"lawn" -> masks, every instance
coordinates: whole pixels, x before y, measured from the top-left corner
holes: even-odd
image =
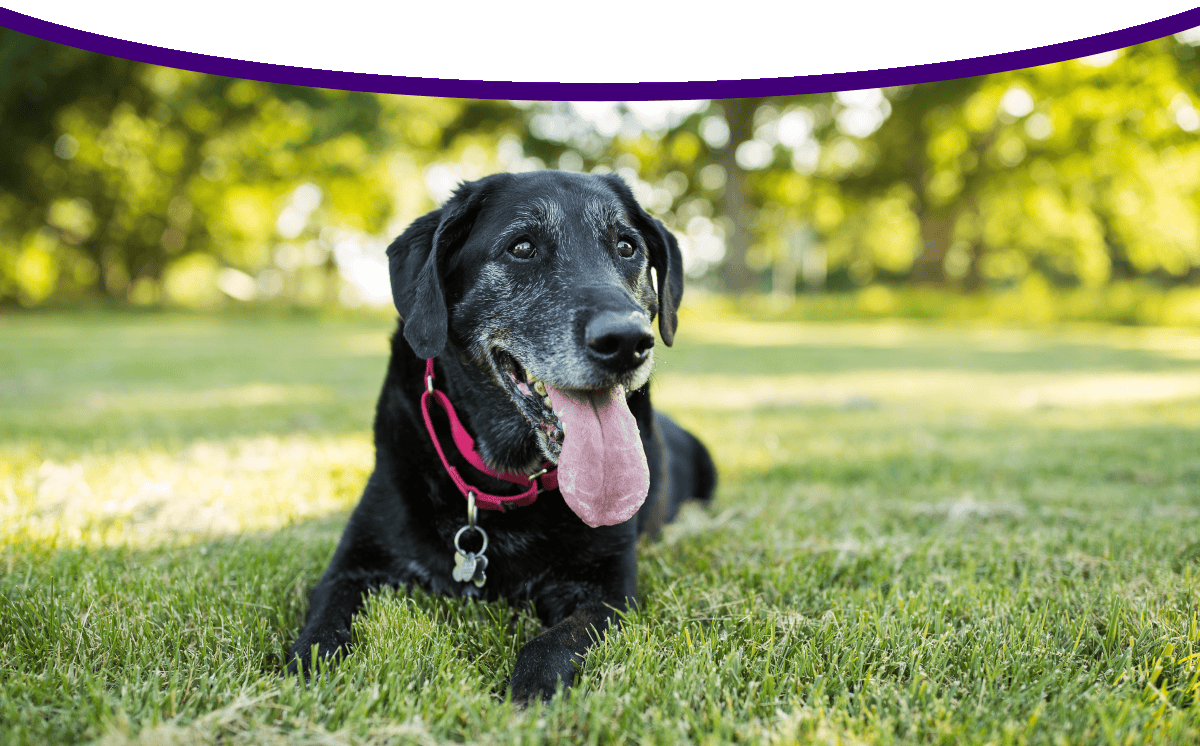
[[[309,686],[278,676],[284,650],[300,627],[308,597],[372,466],[370,426],[392,325],[386,316],[223,316],[97,313],[0,315],[0,743],[210,744],[463,743],[1200,743],[1200,332],[1098,327],[1027,330],[914,323],[772,322],[685,309],[675,348],[661,351],[655,400],[710,444],[723,478],[712,510],[688,509],[660,541],[641,548],[641,608],[589,656],[572,697],[518,711],[501,694],[517,650],[538,628],[525,609],[384,592],[359,619],[355,654]]]

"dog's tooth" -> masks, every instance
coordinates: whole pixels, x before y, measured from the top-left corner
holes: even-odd
[[[535,380],[533,384],[533,388],[540,395],[544,397],[548,396],[546,388],[543,382],[539,380]]]

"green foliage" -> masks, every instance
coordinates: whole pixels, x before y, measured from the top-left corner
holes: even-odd
[[[1058,287],[1097,289],[1116,281],[1142,280],[1165,289],[1200,281],[1200,112],[1200,80],[1191,43],[1170,37],[1094,58],[992,75],[887,89],[817,95],[662,104],[506,102],[411,98],[297,88],[206,76],[93,55],[5,31],[0,38],[0,115],[8,135],[0,146],[0,303],[72,303],[96,295],[123,302],[213,307],[231,298],[315,306],[350,300],[363,277],[340,247],[352,240],[378,261],[383,241],[448,194],[456,182],[496,171],[548,167],[618,173],[633,185],[640,199],[681,238],[692,279],[738,293],[768,290],[787,299],[801,287],[853,290],[876,283],[939,286],[974,292],[1009,288],[1035,276]]]
[[[968,325],[765,322],[748,311],[735,316],[702,305],[685,308],[677,346],[662,351],[654,398],[711,444],[723,477],[713,511],[686,510],[661,541],[640,548],[641,608],[588,657],[573,697],[519,711],[504,700],[504,681],[520,645],[539,631],[527,609],[389,592],[376,594],[355,625],[355,653],[308,684],[279,675],[285,650],[371,467],[370,414],[386,362],[389,317],[78,314],[10,316],[0,328],[0,496],[0,740],[6,744],[759,743],[1189,743],[1200,739],[1200,611],[1195,594],[1200,552],[1196,542],[1200,337],[1185,331],[1099,327],[1044,332]]]
[[[282,239],[315,242],[319,225],[332,224],[379,232],[391,211],[383,185],[386,164],[369,155],[386,141],[381,133],[403,113],[403,103],[363,94],[269,85],[137,64],[71,50],[4,30],[0,43],[14,75],[0,91],[3,120],[16,136],[4,139],[3,156],[8,164],[0,181],[0,208],[15,219],[4,221],[0,241],[0,294],[28,304],[44,301],[53,291],[68,298],[92,291],[145,304],[165,300],[202,305],[216,289],[213,279],[197,284],[195,274],[200,266],[213,276],[219,266],[257,272],[270,263],[271,253]],[[296,201],[297,188],[310,190],[297,226],[277,229],[278,216]],[[181,288],[173,297],[161,298],[162,289]]]
[[[569,126],[532,128],[535,139],[546,129],[582,154],[582,168],[613,168],[639,184],[642,194],[694,252],[699,237],[713,230],[727,245],[726,264],[744,262],[750,274],[738,280],[726,273],[727,290],[764,289],[768,271],[777,294],[795,291],[803,253],[816,253],[820,267],[809,284],[843,288],[878,282],[928,284],[974,290],[1009,286],[1035,274],[1058,286],[1097,288],[1115,279],[1145,278],[1164,287],[1194,283],[1200,275],[1200,223],[1197,218],[1200,156],[1193,133],[1200,127],[1193,47],[1169,37],[1102,57],[982,77],[844,94],[716,102],[649,137],[617,134],[603,151],[591,145],[592,132],[572,137]],[[742,229],[750,233],[750,245],[740,254],[733,236]],[[564,115],[564,105],[547,106],[538,116]],[[729,141],[709,136],[714,118]],[[733,186],[744,194],[735,205],[726,201]]]

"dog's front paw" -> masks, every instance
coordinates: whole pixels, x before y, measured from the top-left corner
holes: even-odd
[[[327,631],[314,633],[306,629],[290,648],[287,654],[285,669],[285,675],[302,675],[306,682],[310,680],[319,667],[318,662],[334,663],[344,657],[348,650],[350,639],[349,634],[342,630]]]
[[[510,682],[510,688],[513,702],[524,705],[540,697],[545,702],[551,699],[559,687],[565,690],[571,686],[574,680],[576,666],[584,660],[569,647],[547,635],[543,634],[530,641],[519,651]]]

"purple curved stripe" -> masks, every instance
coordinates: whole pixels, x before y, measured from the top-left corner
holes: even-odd
[[[1200,26],[1200,7],[1161,19],[1090,37],[1035,48],[954,61],[853,72],[801,76],[732,80],[616,83],[573,83],[466,80],[414,77],[333,71],[232,59],[159,47],[82,31],[0,8],[0,26],[45,40],[101,54],[168,67],[230,77],[301,86],[395,94],[456,98],[579,101],[714,99],[832,92],[903,85],[989,74],[1059,62],[1131,46]]]

